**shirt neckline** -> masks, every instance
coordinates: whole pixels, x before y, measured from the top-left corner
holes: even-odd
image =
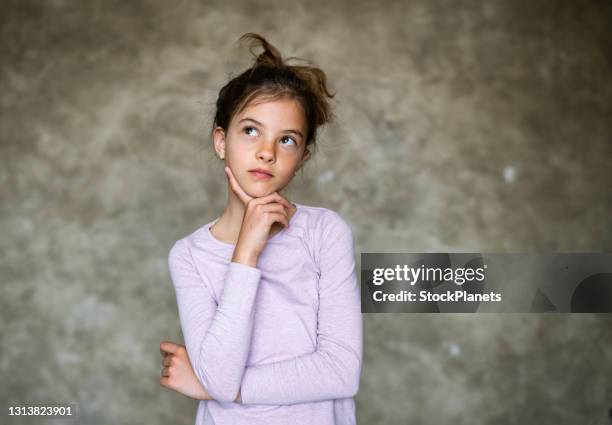
[[[210,222],[206,227],[206,233],[209,239],[215,243],[219,245],[224,246],[230,248],[235,248],[236,244],[227,243],[216,238],[212,233],[210,229],[219,219],[219,217]],[[295,219],[301,212],[303,206],[295,201],[291,203],[296,206],[296,210],[291,218],[289,222],[289,229],[293,223],[294,224]],[[288,230],[287,228],[282,229],[269,239],[268,239],[267,243],[274,241]]]

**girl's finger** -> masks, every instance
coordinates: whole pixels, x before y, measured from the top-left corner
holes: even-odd
[[[255,203],[258,204],[266,204],[274,201],[279,203],[283,205],[285,208],[289,208],[289,209],[293,208],[293,205],[285,198],[277,192],[274,192],[270,194],[262,197],[256,198]]]
[[[283,204],[288,208],[291,209],[293,208],[293,204],[286,198],[284,196],[277,192],[274,192],[280,200],[279,202]]]
[[[282,214],[286,216],[287,216],[287,214],[286,207],[282,204],[278,202],[271,202],[273,203],[262,204],[260,207],[261,212],[265,213],[269,212],[273,212]]]
[[[171,342],[165,341],[164,341],[160,343],[160,351],[162,355],[163,356],[164,356],[170,353],[175,353],[179,346],[178,345]]]
[[[230,186],[239,198],[245,204],[249,202],[253,198],[245,192],[239,184],[232,172],[229,166],[226,166],[225,169],[226,174],[229,180]]]
[[[272,220],[272,222],[278,222],[282,224],[285,228],[289,226],[289,223],[287,218],[285,214],[276,212],[268,212],[269,216]]]

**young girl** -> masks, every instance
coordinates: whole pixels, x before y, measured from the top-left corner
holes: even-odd
[[[247,33],[240,38],[251,41],[251,54],[258,43],[264,49],[252,67],[233,79],[220,90],[212,134],[216,153],[224,163],[229,186],[227,205],[222,215],[179,240],[171,248],[168,259],[185,345],[163,342],[159,346],[163,359],[160,385],[200,400],[195,424],[302,424],[315,425],[356,423],[354,397],[358,390],[362,361],[362,324],[359,287],[355,270],[354,243],[350,226],[340,215],[329,209],[289,202],[281,193],[310,156],[309,146],[315,144],[317,127],[331,120],[325,74],[319,68],[286,65],[277,49],[257,34]]]

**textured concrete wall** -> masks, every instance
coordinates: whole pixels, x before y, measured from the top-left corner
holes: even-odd
[[[323,1],[296,3],[265,1],[2,1],[0,15],[0,140],[1,320],[0,401],[78,401],[83,424],[192,424],[197,402],[158,387],[160,340],[181,340],[176,303],[165,260],[172,242],[222,213],[227,194],[222,169],[212,156],[207,135],[219,87],[252,62],[247,51],[237,49],[236,40],[245,31],[263,32],[286,55],[310,59],[327,71],[336,99],[337,122],[321,133],[319,150],[286,194],[300,203],[331,207],[353,223],[357,251],[612,251],[612,91],[611,52],[612,4],[606,1]],[[609,315],[379,315],[365,316],[365,361],[357,411],[359,424],[603,424],[612,401],[612,319]]]

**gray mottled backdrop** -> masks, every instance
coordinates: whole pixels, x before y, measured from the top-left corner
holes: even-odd
[[[253,60],[235,41],[246,31],[261,32],[286,55],[310,59],[329,74],[338,120],[321,133],[319,151],[285,194],[298,202],[335,209],[353,225],[357,252],[395,252],[612,251],[612,4],[607,1],[518,0],[498,1],[327,1],[305,2],[243,1],[2,1],[0,7],[0,212],[1,333],[0,402],[73,401],[80,404],[82,424],[192,424],[197,402],[159,387],[160,340],[182,341],[174,293],[165,262],[171,243],[221,214],[227,196],[222,168],[212,155],[207,135],[218,89]],[[608,315],[427,315],[373,314],[365,316],[365,358],[357,412],[359,424],[604,424],[612,398],[612,317]]]

